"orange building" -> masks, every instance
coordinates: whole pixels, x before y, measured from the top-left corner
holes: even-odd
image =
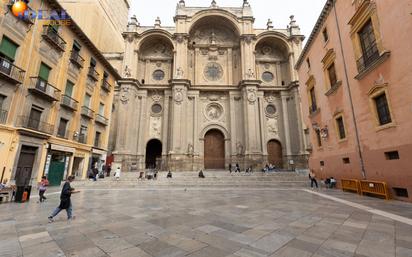
[[[306,132],[310,140],[308,148],[311,152],[309,165],[321,177],[350,178],[383,181],[388,184],[392,197],[412,202],[412,169],[407,160],[412,156],[412,93],[410,81],[412,81],[411,43],[412,19],[411,13],[412,5],[410,1],[387,0],[383,1],[359,0],[348,1],[338,0],[328,0],[296,65],[301,82],[300,89],[304,116],[307,128]]]

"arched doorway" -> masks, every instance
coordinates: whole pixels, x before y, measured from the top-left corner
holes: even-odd
[[[282,147],[280,142],[276,140],[270,140],[267,145],[268,157],[268,161],[269,163],[274,165],[278,168],[282,168],[283,164],[282,157]]]
[[[146,151],[145,165],[147,169],[150,168],[159,168],[161,167],[156,167],[160,164],[155,161],[159,158],[161,158],[162,154],[162,144],[159,140],[155,139],[151,139],[147,144]]]
[[[220,131],[216,129],[212,129],[207,132],[205,136],[204,145],[204,163],[205,169],[225,169],[225,142],[224,135]]]

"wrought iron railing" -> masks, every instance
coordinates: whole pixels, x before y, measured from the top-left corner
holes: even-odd
[[[71,52],[70,61],[77,66],[81,68],[82,67],[84,66],[84,61],[85,61],[83,57],[80,55],[78,51],[76,51],[72,50]]]
[[[45,80],[39,77],[31,77],[31,83],[29,87],[29,90],[31,90],[52,100],[57,101],[59,100],[61,91],[49,83]]]
[[[93,80],[98,81],[99,77],[99,73],[97,72],[93,66],[91,66],[90,68],[89,66],[88,76],[93,79]]]
[[[34,130],[48,134],[53,134],[54,127],[52,124],[45,122],[43,122],[39,120],[29,116],[19,116],[17,120],[17,124],[15,124],[19,127],[21,127]]]
[[[94,111],[90,109],[90,108],[86,106],[82,106],[81,111],[81,115],[82,115],[88,118],[92,119],[94,115]]]
[[[44,39],[58,48],[59,50],[64,51],[66,46],[66,42],[64,40],[55,29],[51,26],[45,25],[47,26],[43,26],[43,33],[42,35]]]
[[[20,68],[12,63],[11,61],[5,58],[1,57],[0,58],[0,73],[20,84],[23,82],[25,74],[25,71]]]
[[[102,82],[101,88],[109,92],[110,92],[112,87],[107,81],[107,80],[104,79]]]
[[[95,121],[106,126],[107,124],[108,126],[108,119],[102,115],[100,114],[96,114],[95,119]]]
[[[361,72],[370,66],[376,60],[380,57],[379,50],[378,50],[376,42],[374,42],[371,46],[365,49],[363,49],[363,55],[357,60],[357,64],[358,72]]]
[[[78,101],[77,101],[69,96],[67,95],[62,95],[61,104],[63,106],[65,106],[71,109],[76,110],[77,110],[78,106]]]

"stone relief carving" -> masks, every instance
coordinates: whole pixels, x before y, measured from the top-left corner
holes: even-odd
[[[278,121],[277,117],[273,118],[269,118],[267,119],[267,123],[268,133],[273,136],[276,135],[278,135]]]
[[[274,103],[276,99],[275,96],[271,95],[269,95],[265,97],[265,100],[269,103]]]
[[[125,86],[126,87],[122,87],[121,90],[120,96],[120,100],[123,104],[127,104],[129,100],[129,88]]]
[[[174,101],[178,104],[182,104],[181,103],[183,100],[183,91],[182,93],[183,89],[182,88],[179,88],[175,89],[174,97]]]
[[[151,117],[150,121],[150,136],[153,138],[160,138],[161,134],[161,117]]]
[[[191,36],[191,41],[197,42],[195,43],[197,44],[209,45],[208,44],[214,45],[226,43],[236,44],[234,33],[234,32],[226,28],[222,27],[213,26],[207,25],[208,26],[203,26],[198,28]]]
[[[152,95],[152,100],[155,102],[160,102],[162,98],[157,92],[156,93]]]
[[[256,102],[257,98],[256,93],[256,89],[248,89],[247,96],[247,98],[249,102],[249,104],[254,104]]]
[[[211,120],[217,120],[222,116],[223,112],[223,108],[220,104],[214,103],[207,105],[205,112],[207,118]]]

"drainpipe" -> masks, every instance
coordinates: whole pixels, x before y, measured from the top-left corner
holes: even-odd
[[[360,159],[361,170],[361,174],[363,179],[366,179],[366,173],[363,156],[361,147],[360,143],[360,139],[357,122],[356,120],[353,102],[351,90],[349,83],[349,78],[347,68],[346,61],[343,48],[341,33],[338,21],[337,13],[335,4],[337,0],[332,0],[332,7],[334,11],[336,24],[340,45],[340,49],[342,56],[344,66],[344,70],[346,81],[346,86],[350,103],[352,118],[354,124],[356,141],[357,145],[358,154]]]

